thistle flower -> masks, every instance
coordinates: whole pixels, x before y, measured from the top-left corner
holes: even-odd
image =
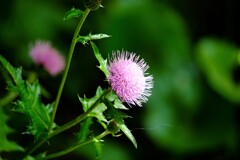
[[[42,65],[47,72],[51,75],[54,76],[58,74],[65,69],[65,60],[63,56],[54,48],[52,46],[49,42],[37,41],[36,41],[34,45],[35,46],[32,46],[29,53],[34,62],[38,65]]]
[[[118,52],[113,52],[113,56],[109,63],[108,70],[110,74],[108,78],[108,80],[113,91],[115,91],[121,100],[122,101],[128,103],[130,106],[130,104],[142,106],[142,102],[146,102],[147,101],[147,97],[151,95],[151,91],[150,90],[153,86],[153,77],[144,72],[150,67],[145,63],[144,59],[139,60],[139,56],[136,56],[135,53],[131,53],[123,51],[120,54],[120,51],[116,51]]]

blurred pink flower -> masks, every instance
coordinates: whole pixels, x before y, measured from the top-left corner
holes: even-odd
[[[52,46],[49,42],[40,41],[36,41],[34,45],[31,48],[29,53],[34,62],[39,65],[42,65],[47,72],[51,75],[54,76],[58,74],[64,70],[65,66],[65,60],[63,56],[54,48]]]
[[[123,51],[120,54],[120,51],[116,51],[118,52],[113,52],[113,56],[109,64],[108,69],[110,73],[108,79],[111,86],[112,90],[116,92],[116,93],[123,102],[125,102],[129,104],[137,105],[141,106],[142,104],[141,103],[147,101],[147,97],[151,95],[151,91],[150,90],[153,86],[153,77],[144,72],[149,68],[149,67],[142,58],[139,62],[139,56],[135,56],[135,55],[136,54]]]

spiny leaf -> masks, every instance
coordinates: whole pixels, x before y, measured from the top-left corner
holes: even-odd
[[[43,138],[48,135],[47,134],[48,125],[50,121],[50,119],[51,105],[47,107],[42,103],[41,104],[40,95],[40,86],[36,81],[34,84],[30,84],[26,83],[25,88],[25,89],[20,92],[19,91],[20,99],[17,103],[17,107],[16,110],[25,113],[29,116],[31,125],[29,125],[28,130],[31,134],[35,135],[36,139]]]
[[[12,78],[15,84],[19,86],[23,87],[24,83],[23,79],[22,78],[22,72],[21,68],[18,68],[16,69],[13,67],[12,66],[4,57],[0,55],[0,61],[5,69],[8,71]]]
[[[100,159],[102,155],[102,144],[101,140],[94,138],[94,143],[96,150],[96,159]]]
[[[66,12],[63,19],[64,21],[69,19],[74,18],[81,17],[82,16],[84,12],[82,10],[73,8],[72,9]]]
[[[113,102],[115,108],[119,109],[128,110],[127,106],[126,108],[125,106],[116,94],[115,92],[112,92],[108,95],[107,99],[112,102]]]
[[[24,151],[24,149],[20,146],[14,142],[10,141],[7,139],[7,135],[12,132],[12,129],[8,127],[7,122],[8,117],[5,114],[2,107],[0,107],[0,127],[1,125],[0,134],[0,141],[1,139],[0,146],[0,152],[3,151]]]
[[[101,66],[97,66],[99,67],[102,72],[103,70],[103,74],[104,73],[106,77],[109,77],[109,73],[110,74],[107,68],[108,68],[107,61],[108,60],[104,60],[97,47],[92,41],[91,44],[91,45],[93,49],[95,57],[96,57],[100,65]]]
[[[114,107],[112,103],[107,100],[104,101],[105,103],[108,107],[108,113],[107,113],[110,118],[115,120],[116,124],[125,135],[126,135],[136,148],[137,148],[137,143],[134,137],[131,132],[127,127],[125,124],[123,119],[127,117],[129,117],[125,114],[124,114]]]
[[[92,123],[93,123],[92,120],[93,117],[87,117],[83,122],[80,127],[80,131],[77,133],[77,138],[80,143],[85,141],[86,140],[88,135],[89,135],[90,130],[89,129]]]
[[[107,38],[112,37],[110,35],[99,33],[101,34],[93,34],[93,36],[90,32],[87,36],[79,36],[77,39],[77,41],[83,44],[83,45],[88,44],[89,41],[93,40],[97,40],[105,38]]]
[[[97,92],[96,90],[96,95],[93,97],[89,99],[85,97],[83,98],[79,97],[79,99],[83,106],[83,110],[86,112],[101,96],[103,93],[103,89],[102,91],[101,87],[98,87]],[[96,117],[100,122],[103,121],[103,122],[107,122],[107,121],[104,115],[103,114],[103,113],[107,108],[104,103],[99,103],[97,107],[87,115],[91,117]]]
[[[91,40],[99,40],[100,39],[112,37],[110,35],[99,33],[101,34],[93,34],[93,36],[90,32],[89,36]]]
[[[10,83],[11,85],[12,86],[8,89],[14,88],[15,92],[17,89],[17,91],[19,95],[19,99],[16,104],[16,110],[20,112],[24,113],[28,116],[30,123],[28,127],[28,132],[35,136],[36,139],[41,139],[47,137],[48,125],[50,123],[51,105],[46,106],[41,102],[40,93],[41,93],[39,84],[37,81],[32,84],[30,84],[22,79],[21,70],[20,68],[16,69],[9,64],[6,59],[1,56],[0,57],[0,61],[5,69],[8,71],[12,78],[14,82],[15,83]]]

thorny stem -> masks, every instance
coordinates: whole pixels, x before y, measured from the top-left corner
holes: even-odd
[[[78,124],[87,117],[89,113],[95,109],[103,98],[107,96],[111,91],[110,87],[109,89],[105,90],[104,92],[88,110],[71,121],[68,122],[62,126],[58,128],[51,133],[49,135],[47,138],[40,141],[36,143],[35,144],[29,151],[28,150],[26,155],[30,155],[32,153],[38,148],[45,142],[54,136],[74,126],[77,124]],[[85,143],[84,141],[83,143]]]
[[[107,89],[98,99],[87,111],[80,115],[76,118],[71,121],[70,121],[62,126],[53,131],[49,136],[49,138],[50,138],[70,128],[74,126],[86,118],[90,112],[94,110],[98,105],[102,99],[102,98],[107,96],[111,91],[110,89]]]
[[[110,134],[110,132],[106,130],[107,131],[105,131],[99,135],[83,142],[77,144],[66,149],[65,150],[50,154],[46,157],[46,159],[50,159],[62,156],[67,154],[71,152],[80,147],[93,142],[96,140],[100,140],[101,139],[109,134]]]
[[[60,84],[58,92],[56,97],[55,104],[54,104],[52,116],[49,125],[48,132],[49,136],[45,139],[41,140],[34,144],[34,146],[29,149],[26,153],[26,155],[30,155],[32,153],[38,148],[45,142],[49,139],[55,135],[60,133],[65,130],[60,130],[61,127],[57,129],[58,133],[52,132],[52,125],[53,127],[55,117],[59,103],[62,93],[69,70],[72,58],[76,43],[77,43],[77,38],[84,22],[86,18],[90,12],[90,9],[86,8],[86,9],[83,14],[78,24],[74,33],[68,55],[66,67],[63,74],[62,80]]]
[[[69,51],[68,57],[67,59],[67,63],[62,79],[57,95],[55,102],[51,119],[49,126],[49,132],[50,134],[54,121],[58,106],[61,96],[67,77],[71,62],[72,58],[76,43],[77,43],[77,38],[79,34],[81,28],[86,18],[90,11],[91,10],[87,8],[84,12],[82,16],[74,33],[73,37]]]

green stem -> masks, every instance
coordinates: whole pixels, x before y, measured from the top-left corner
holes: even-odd
[[[51,133],[49,135],[47,139],[42,140],[37,143],[32,147],[31,148],[31,149],[26,152],[27,154],[25,155],[30,155],[32,153],[38,148],[45,142],[49,139],[58,134],[70,128],[79,123],[87,117],[89,113],[95,109],[98,105],[102,99],[102,98],[107,96],[111,91],[111,89],[108,89],[104,91],[104,92],[96,101],[88,110],[71,121],[56,129]]]
[[[0,107],[3,106],[7,105],[8,104],[14,100],[18,95],[18,92],[14,92],[12,91],[10,92],[6,95],[6,96],[1,99],[0,100]]]
[[[53,131],[54,132],[50,134],[49,137],[50,138],[70,128],[74,126],[79,123],[87,117],[89,113],[95,109],[100,102],[102,98],[108,95],[111,91],[110,89],[107,89],[98,99],[87,111],[80,115],[78,117],[71,121],[67,123]]]
[[[61,96],[65,83],[67,77],[71,62],[72,58],[76,43],[77,43],[77,38],[79,34],[81,28],[86,18],[90,11],[90,9],[86,9],[82,16],[74,33],[68,55],[66,68],[65,69],[62,80],[60,85],[59,88],[55,102],[51,119],[49,126],[49,132],[50,134],[54,121],[58,106]]]
[[[51,154],[49,154],[46,158],[46,159],[50,159],[62,156],[67,154],[71,152],[80,147],[93,142],[97,139],[98,140],[102,139],[104,137],[109,134],[111,133],[109,131],[105,131],[99,135],[95,137],[85,141],[81,143],[76,144],[76,145],[66,149],[62,151]]]
[[[43,139],[41,140],[40,140],[27,149],[25,153],[25,157],[23,159],[27,157],[29,155],[30,155],[38,148],[44,143],[48,140],[47,139]]]

